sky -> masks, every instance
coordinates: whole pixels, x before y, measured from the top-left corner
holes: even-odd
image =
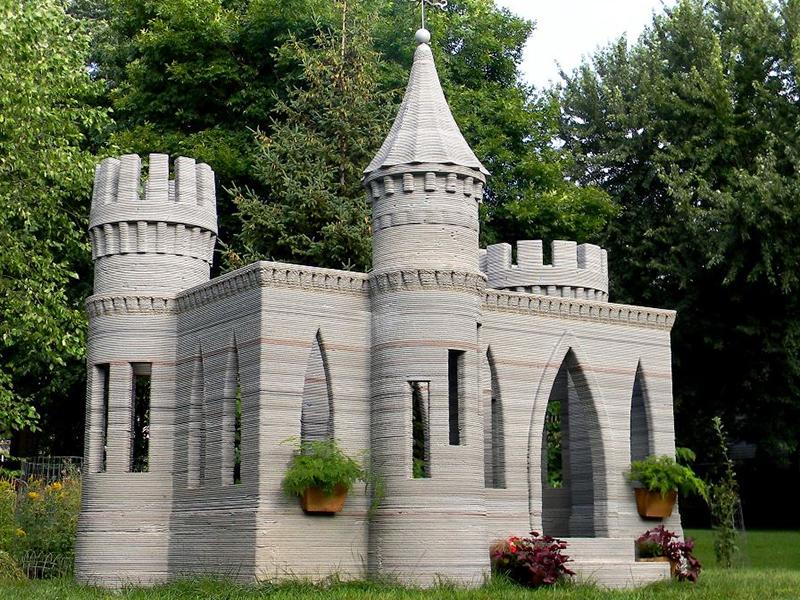
[[[522,70],[528,82],[540,87],[547,86],[550,81],[558,81],[559,66],[568,71],[578,66],[583,56],[589,55],[596,49],[626,33],[629,41],[634,41],[651,20],[653,12],[661,12],[663,5],[673,5],[675,0],[495,0],[498,4],[525,18],[536,21],[536,28],[526,48]]]

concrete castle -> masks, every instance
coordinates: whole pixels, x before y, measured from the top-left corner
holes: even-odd
[[[544,264],[541,241],[518,241],[516,265],[509,244],[478,249],[478,210],[488,173],[463,138],[445,100],[428,44],[417,47],[406,96],[386,141],[365,172],[364,182],[372,208],[373,270],[364,274],[261,261],[210,281],[216,226],[214,174],[208,166],[178,157],[171,181],[167,155],[149,155],[147,183],[141,184],[141,160],[136,154],[103,161],[97,169],[90,226],[95,273],[94,295],[87,300],[89,331],[85,485],[77,549],[78,578],[110,586],[131,582],[157,582],[187,574],[219,574],[255,578],[386,575],[425,585],[439,577],[476,585],[489,572],[489,545],[494,540],[534,529],[566,538],[579,575],[610,585],[630,585],[668,577],[668,564],[634,562],[634,538],[651,525],[638,516],[632,489],[622,476],[633,458],[674,453],[670,334],[674,312],[608,303],[607,253],[595,245],[553,242],[551,264]],[[300,435],[312,439],[335,437],[349,454],[367,450],[387,495],[371,518],[364,490],[355,488],[336,517],[311,517],[280,491],[292,449],[281,441]],[[561,421],[560,486],[548,477],[547,422]],[[680,531],[678,511],[665,524]],[[414,457],[414,436],[426,451]],[[412,429],[415,412],[425,426]]]

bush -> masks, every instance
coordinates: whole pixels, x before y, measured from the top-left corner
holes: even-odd
[[[568,556],[561,552],[567,548],[567,542],[548,536],[542,536],[533,530],[528,538],[511,537],[506,540],[496,543],[491,549],[491,557],[492,569],[496,572],[504,574],[517,583],[529,587],[535,587],[554,584],[565,576],[575,574],[564,564],[570,560]]]
[[[685,580],[696,582],[702,567],[698,559],[693,556],[694,541],[688,537],[683,541],[679,540],[676,533],[666,530],[662,524],[655,528],[647,531],[635,541],[641,558],[665,556],[673,566],[675,576],[681,581]]]
[[[315,487],[320,489],[327,495],[333,495],[336,486],[343,486],[348,492],[356,481],[367,481],[367,474],[358,461],[345,454],[338,445],[334,439],[321,441],[305,441],[301,442],[293,457],[288,470],[283,480],[283,490],[288,497],[301,496],[308,488]]]
[[[74,548],[78,517],[80,508],[81,484],[79,474],[74,474],[49,484],[41,480],[31,479],[16,492],[16,506],[14,512],[14,539],[8,551],[11,555],[25,570],[38,576],[59,575],[63,574],[65,565],[71,565],[74,559]],[[56,566],[52,569],[44,569],[41,564]]]
[[[663,497],[673,491],[678,490],[683,495],[695,493],[701,496],[704,500],[708,501],[708,495],[705,483],[699,478],[689,466],[679,464],[670,456],[648,456],[645,460],[631,462],[631,470],[625,474],[629,482],[637,482],[650,491],[659,491]]]
[[[11,555],[7,552],[3,550],[0,550],[0,582],[21,581],[25,579],[25,574]]]
[[[737,543],[736,517],[740,502],[736,477],[733,462],[729,457],[727,438],[720,417],[713,417],[712,424],[719,448],[719,463],[718,469],[722,472],[721,477],[710,486],[710,505],[714,538],[714,550],[718,564],[726,568],[730,568],[739,550]]]

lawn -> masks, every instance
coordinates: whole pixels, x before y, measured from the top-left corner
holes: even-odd
[[[0,597],[4,600],[190,600],[198,599],[219,600],[244,600],[268,598],[272,600],[446,600],[517,600],[529,598],[540,600],[761,600],[800,600],[800,532],[772,531],[750,531],[743,545],[748,553],[744,560],[749,566],[728,571],[713,566],[713,547],[710,532],[702,530],[689,530],[686,534],[697,538],[697,554],[707,566],[697,584],[670,582],[655,584],[642,589],[622,591],[604,591],[589,586],[565,585],[550,589],[525,590],[502,580],[493,580],[479,589],[467,590],[443,585],[431,590],[418,590],[371,582],[339,583],[326,586],[313,586],[300,583],[247,585],[215,580],[191,580],[148,589],[132,588],[115,593],[100,589],[80,586],[69,580],[34,581],[17,584],[0,584]]]
[[[737,562],[740,566],[760,569],[781,569],[800,570],[800,530],[792,531],[754,530],[747,532],[738,539],[741,552]],[[685,531],[685,536],[694,538],[696,542],[695,553],[705,567],[712,568],[717,564],[714,558],[712,531],[708,530],[699,530],[689,529]]]

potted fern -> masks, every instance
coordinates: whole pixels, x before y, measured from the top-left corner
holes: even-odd
[[[342,451],[334,439],[325,440],[303,441],[298,443],[283,482],[284,493],[290,497],[298,497],[304,512],[314,514],[334,514],[342,510],[348,493],[356,481],[367,481],[367,474],[359,462]]]
[[[649,456],[643,460],[631,462],[631,470],[626,473],[627,480],[634,484],[638,513],[644,518],[667,518],[671,515],[679,491],[682,495],[699,494],[707,503],[708,499],[706,485],[688,465],[680,463],[669,455]],[[694,453],[688,449],[678,449],[678,456],[682,462],[691,462],[694,458]]]

